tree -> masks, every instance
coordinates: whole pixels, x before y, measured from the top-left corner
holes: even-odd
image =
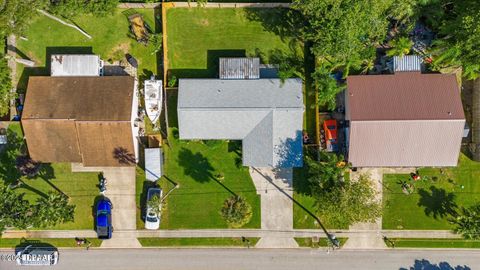
[[[49,192],[47,197],[42,197],[38,198],[34,207],[35,213],[34,225],[38,227],[43,227],[54,226],[60,223],[70,222],[74,220],[74,216],[75,206],[68,204],[69,200],[67,196],[57,192]]]
[[[252,208],[250,204],[241,196],[233,195],[224,201],[224,204],[221,210],[221,214],[229,226],[235,228],[239,228],[248,223],[252,216]]]
[[[329,190],[318,190],[314,194],[317,213],[325,223],[331,226],[347,227],[356,222],[372,222],[381,215],[381,208],[380,203],[376,201],[376,191],[373,186],[372,182],[367,175],[360,175],[359,179],[352,181],[345,181],[340,186],[336,186]]]
[[[433,67],[437,69],[462,67],[463,71],[463,77],[467,79],[475,79],[479,77],[480,71],[480,55],[477,50],[480,46],[480,7],[477,0],[459,0],[453,1],[439,0],[440,3],[432,4],[430,7],[436,11],[431,13],[429,21],[440,20],[441,24],[433,24],[434,30],[439,31],[439,39],[433,45],[429,52],[433,55],[434,63]]]
[[[307,178],[311,188],[313,194],[327,192],[329,192],[336,188],[341,186],[343,181],[344,181],[343,177],[348,168],[349,167],[345,164],[343,156],[332,153],[322,152],[319,153],[319,161],[317,161],[308,156],[305,157],[305,163],[307,170]]]
[[[41,9],[48,5],[48,0],[8,0],[6,1],[2,1],[0,5],[0,37],[6,37],[11,34],[19,34],[23,33],[29,24],[33,17],[37,15],[36,9]]]
[[[321,106],[326,106],[328,110],[334,110],[336,107],[336,98],[338,94],[345,89],[345,85],[340,85],[337,81],[328,71],[317,69],[312,75],[313,79],[314,78],[318,88],[318,98],[317,103]]]
[[[407,37],[398,37],[400,38],[393,39],[390,43],[391,49],[387,51],[387,55],[392,57],[393,56],[397,56],[402,57],[409,54],[413,45],[413,42]]]
[[[33,210],[32,206],[28,200],[24,199],[24,193],[17,193],[6,186],[0,185],[0,233],[7,227],[15,227],[19,229],[25,229],[32,225]]]
[[[158,216],[160,216],[161,212],[161,206],[162,200],[159,196],[155,194],[155,195],[151,197],[149,201],[147,203],[147,208],[153,213]]]
[[[306,21],[305,27],[301,31],[304,40],[312,43],[311,49],[316,59],[316,70],[313,76],[319,88],[319,105],[326,106],[330,109],[335,108],[335,96],[345,88],[337,84],[330,74],[336,71],[342,71],[344,78],[350,74],[351,70],[360,72],[365,65],[370,65],[362,70],[371,68],[371,64],[376,56],[376,48],[385,40],[389,26],[392,20],[396,20],[406,23],[416,12],[412,12],[422,0],[384,0],[380,1],[362,0],[295,0],[293,7],[301,13]]]
[[[462,208],[461,213],[455,217],[449,220],[456,225],[453,232],[461,234],[466,239],[480,239],[480,203],[476,203],[478,204],[472,206],[468,208]]]
[[[10,100],[12,96],[11,92],[12,86],[12,84],[10,74],[10,67],[9,69],[7,60],[1,52],[0,55],[0,116],[7,114],[9,110]]]
[[[315,200],[316,212],[321,217],[322,221],[331,226],[336,226],[347,227],[356,222],[373,221],[381,214],[381,208],[379,204],[375,199],[377,193],[373,186],[371,181],[367,175],[362,175],[357,179],[349,180],[344,177],[347,172],[348,166],[345,162],[343,156],[333,153],[319,152],[319,161],[315,160],[308,156],[305,157],[306,175],[311,191],[312,196]]]
[[[307,22],[304,32],[305,39],[313,42],[312,51],[318,60],[329,63],[334,67],[347,67],[353,63],[361,63],[366,60],[374,58],[375,54],[371,52],[377,45],[385,40],[390,19],[399,15],[398,8],[393,5],[397,0],[374,1],[366,0],[296,0],[294,3],[294,8],[298,9],[303,15]],[[408,0],[401,0],[406,3],[402,7],[415,5],[416,1]]]

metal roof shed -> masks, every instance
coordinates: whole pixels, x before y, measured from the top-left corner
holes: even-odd
[[[260,79],[260,62],[259,58],[220,58],[219,61],[219,75],[220,79]]]
[[[146,180],[151,181],[157,181],[163,174],[163,153],[161,148],[146,148],[144,152],[145,156],[145,166]]]
[[[420,72],[421,70],[421,66],[422,60],[420,56],[416,55],[404,55],[403,57],[397,56],[396,55],[393,59],[394,63],[394,71],[397,72],[412,72],[412,71],[416,72]]]
[[[59,54],[51,56],[51,76],[100,76],[102,72],[103,65],[103,61],[96,55],[62,55]]]

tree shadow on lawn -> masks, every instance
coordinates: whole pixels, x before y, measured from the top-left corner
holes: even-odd
[[[23,154],[25,146],[22,139],[18,134],[11,130],[7,128],[7,139],[8,143],[4,151],[0,153],[0,177],[4,182],[6,184],[12,184],[22,176],[16,167],[16,160],[17,156]]]
[[[429,187],[430,192],[424,189],[419,189],[418,194],[421,195],[417,205],[425,208],[424,211],[427,216],[431,216],[435,219],[442,218],[449,216],[456,216],[457,212],[456,210],[458,207],[455,201],[455,193],[447,192],[444,188],[440,189],[434,186]]]
[[[301,40],[302,29],[305,24],[305,20],[302,14],[295,10],[287,8],[264,9],[254,8],[246,8],[245,11],[247,19],[251,21],[256,21],[260,22],[265,30],[273,33],[279,36],[284,41],[288,38],[296,38]]]
[[[214,171],[213,167],[206,157],[202,154],[198,152],[194,154],[191,150],[185,148],[181,148],[179,152],[177,163],[184,169],[184,174],[191,177],[196,181],[200,183],[206,183],[212,180],[216,182],[233,195],[238,195],[230,189],[221,182],[213,175]]]
[[[425,259],[416,259],[413,266],[406,268],[402,267],[398,269],[401,270],[471,270],[470,266],[465,265],[461,266],[462,265],[453,266],[449,264],[451,263],[445,262],[441,262],[437,264],[431,263],[429,260]]]

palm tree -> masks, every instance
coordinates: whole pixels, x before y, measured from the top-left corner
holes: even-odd
[[[391,48],[387,53],[388,56],[397,56],[402,57],[405,55],[409,54],[411,49],[413,45],[413,43],[409,38],[405,37],[400,37],[400,38],[392,40],[390,43]]]
[[[475,205],[468,208],[462,208],[461,214],[451,219],[451,222],[457,225],[453,232],[461,234],[466,239],[480,239],[480,203]]]

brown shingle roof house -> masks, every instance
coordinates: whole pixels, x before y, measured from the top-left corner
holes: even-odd
[[[346,119],[350,121],[347,137],[348,145],[348,159],[354,167],[394,167],[453,166],[457,165],[465,123],[465,119],[458,85],[454,75],[438,74],[423,74],[419,72],[397,72],[392,75],[382,75],[348,76],[347,81],[346,102]]]
[[[28,78],[29,80],[22,117],[22,123],[29,152],[32,159],[42,162],[78,162],[88,167],[95,166],[130,166],[135,164],[135,146],[134,127],[131,120],[137,115],[133,110],[137,101],[134,92],[134,78],[129,76],[63,77],[50,77],[37,76]]]

